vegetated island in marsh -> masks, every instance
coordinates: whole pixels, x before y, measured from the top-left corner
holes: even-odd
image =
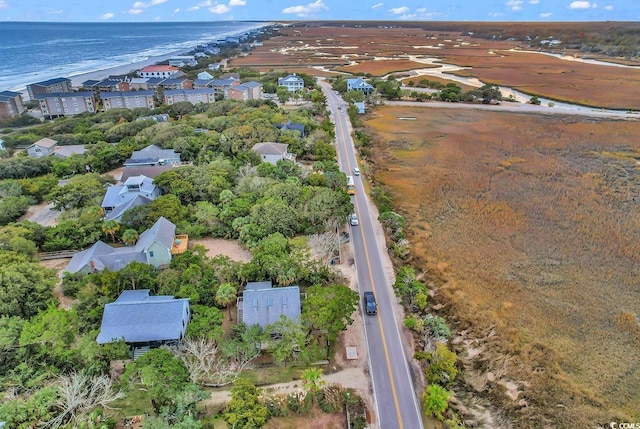
[[[640,23],[521,23],[395,22],[302,22],[279,28],[279,34],[266,41],[247,56],[234,59],[231,63],[233,67],[250,66],[266,71],[276,69],[295,71],[296,67],[325,74],[330,69],[337,74],[346,72],[368,76],[383,76],[388,73],[425,74],[420,70],[438,71],[433,67],[446,63],[469,68],[453,72],[459,76],[476,77],[484,83],[510,87],[534,96],[595,107],[629,110],[640,109],[640,59],[636,56],[624,56],[627,51],[606,47],[620,40],[637,52],[640,47]],[[600,65],[580,62],[586,58],[603,60],[612,65]],[[558,53],[564,58],[543,55],[539,52]],[[637,67],[615,67],[615,62]]]
[[[388,189],[399,212],[406,218],[413,259],[411,263],[423,270],[436,291],[431,303],[463,334],[456,351],[465,368],[464,383],[457,388],[490,398],[518,421],[519,427],[594,427],[598,422],[635,421],[640,415],[637,396],[640,379],[640,336],[637,268],[640,264],[640,142],[640,122],[476,111],[387,106],[375,109],[365,121],[367,134],[372,135],[375,181]],[[416,117],[408,122],[401,117]]]

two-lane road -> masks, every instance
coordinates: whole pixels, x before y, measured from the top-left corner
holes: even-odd
[[[374,292],[378,306],[378,315],[364,315],[364,321],[379,427],[383,429],[416,429],[423,428],[419,405],[394,310],[395,295],[385,273],[381,252],[385,247],[383,243],[378,243],[374,229],[378,221],[370,216],[369,203],[360,176],[354,176],[356,192],[352,199],[356,213],[359,219],[359,225],[350,227],[360,295],[365,291],[370,290]],[[333,112],[339,160],[342,170],[349,175],[353,175],[353,168],[358,166],[348,123],[347,106],[341,98],[334,93],[326,82],[320,82],[328,101],[329,109]]]

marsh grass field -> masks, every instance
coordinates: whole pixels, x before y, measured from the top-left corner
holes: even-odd
[[[640,347],[638,332],[640,245],[640,121],[614,121],[572,117],[387,106],[376,109],[365,122],[373,141],[375,181],[387,187],[398,210],[405,216],[415,264],[436,291],[433,301],[462,334],[456,347],[465,369],[466,387],[493,398],[528,427],[591,427],[615,417],[628,422],[640,417],[638,402]],[[411,122],[398,118],[415,117]]]

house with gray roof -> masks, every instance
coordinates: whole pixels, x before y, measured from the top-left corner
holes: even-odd
[[[286,144],[271,142],[265,142],[263,143],[256,143],[251,149],[255,151],[260,155],[263,162],[268,162],[275,165],[278,161],[283,160],[295,161],[295,154],[287,153],[288,145]]]
[[[305,131],[305,127],[303,124],[291,122],[292,121],[289,121],[284,124],[279,124],[273,125],[277,128],[283,131],[294,131],[298,133],[301,138],[304,138],[306,134]]]
[[[138,151],[133,151],[131,157],[124,162],[124,167],[135,166],[146,166],[169,165],[180,164],[180,154],[175,152],[173,149],[163,149],[156,145],[150,145]]]
[[[134,347],[148,346],[155,347],[165,344],[171,344],[176,343],[183,339],[190,319],[190,311],[189,300],[185,298],[176,299],[172,296],[151,296],[148,289],[143,290],[126,290],[113,302],[105,305],[100,331],[96,340],[100,345],[121,340]]]
[[[22,94],[17,92],[7,91],[0,91],[0,118],[7,118],[19,115],[23,113],[26,109],[22,98]]]
[[[101,205],[104,211],[106,220],[120,220],[125,211],[136,206],[144,205],[148,204],[160,196],[160,189],[154,184],[152,179],[143,175],[128,177],[122,185],[116,185],[108,187]]]
[[[42,138],[26,148],[27,152],[30,157],[40,158],[49,156],[53,154],[56,148],[58,141],[48,138]]]
[[[293,92],[304,89],[304,80],[298,76],[294,73],[282,78],[278,78],[278,85],[286,88],[289,92]]]
[[[56,146],[54,150],[53,155],[59,158],[67,158],[73,155],[84,155],[86,149],[85,145],[67,145],[63,146]]]
[[[160,217],[154,225],[140,235],[135,246],[119,247],[115,248],[101,241],[96,242],[90,249],[79,252],[74,255],[64,271],[73,274],[89,274],[107,269],[111,271],[119,271],[132,262],[139,262],[151,265],[158,268],[168,265],[171,261],[175,238],[175,225],[164,217]]]
[[[375,88],[370,84],[360,77],[352,79],[347,79],[347,91],[351,91],[353,90],[362,92],[365,94],[371,94]]]
[[[27,91],[31,101],[35,100],[38,94],[55,93],[65,93],[73,91],[72,84],[71,80],[69,78],[59,77],[28,85],[27,86]]]
[[[216,99],[216,90],[213,88],[201,88],[197,89],[184,89],[164,90],[164,103],[167,105],[171,105],[178,102],[182,102],[186,101],[192,104],[204,103],[207,104],[214,103]]]
[[[300,321],[301,309],[301,298],[299,286],[274,287],[270,281],[263,282],[248,282],[242,295],[243,296],[238,298],[237,306],[238,310],[238,320],[252,326],[257,324],[263,328],[278,321],[281,315],[296,321]]]

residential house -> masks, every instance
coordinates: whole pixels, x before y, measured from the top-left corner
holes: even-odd
[[[139,176],[130,177],[121,185],[116,185],[108,187],[102,202],[101,206],[105,214],[105,220],[120,220],[125,211],[135,206],[146,205],[160,196],[160,189],[153,183],[153,179],[142,175]]]
[[[66,93],[42,93],[36,95],[36,99],[39,103],[40,109],[44,117],[51,119],[57,117],[72,116],[87,112],[95,113],[94,92],[68,92]]]
[[[93,86],[99,93],[103,92],[130,91],[130,86],[129,82],[117,79],[104,79]]]
[[[184,89],[168,90],[164,91],[164,96],[165,104],[170,105],[179,102],[187,101],[193,104],[203,103],[207,104],[216,102],[216,91],[212,88],[204,88],[202,89]]]
[[[209,64],[208,69],[211,70],[218,70],[221,68],[221,64],[220,62],[217,62]],[[216,52],[210,52],[214,55],[218,53],[219,53],[219,48],[211,48],[211,50],[216,50]]]
[[[241,297],[237,299],[238,319],[239,322],[243,322],[248,326],[258,325],[263,328],[280,320],[280,316],[283,315],[289,319],[296,321],[300,321],[301,309],[301,299],[299,286],[273,287],[270,281],[263,282],[248,282]]]
[[[347,91],[353,91],[351,90],[360,91],[366,94],[371,94],[375,88],[371,84],[367,83],[364,79],[360,78],[356,78],[354,79],[347,79]]]
[[[290,74],[290,75],[278,79],[278,85],[286,88],[289,92],[293,92],[304,89],[304,80],[300,77],[295,74]]]
[[[57,78],[51,79],[45,81],[27,85],[27,89],[29,96],[31,100],[36,100],[36,96],[39,94],[46,94],[59,93],[72,92],[73,90],[71,80],[67,78],[59,77],[61,78]]]
[[[157,165],[153,166],[149,165],[142,165],[138,166],[125,166],[119,179],[122,182],[126,182],[126,180],[132,177],[143,175],[152,179],[153,179],[161,174],[166,171],[170,171],[175,166],[171,165]]]
[[[197,78],[199,80],[213,80],[214,76],[209,73],[205,71],[198,73]]]
[[[150,290],[146,289],[138,290],[124,290],[114,302],[106,304],[104,308],[100,331],[96,339],[97,343],[102,344],[123,340],[134,349],[134,359],[151,348],[155,348],[165,344],[176,344],[184,338],[191,315],[188,297],[176,299],[172,296],[149,296]]]
[[[30,157],[40,158],[49,156],[53,154],[56,148],[58,141],[48,138],[42,138],[26,148],[27,152]]]
[[[149,90],[157,91],[160,87],[160,85],[165,79],[166,78],[159,77],[155,77],[153,78],[146,78],[146,83],[148,91]]]
[[[273,125],[277,128],[283,131],[294,131],[298,133],[301,138],[304,138],[306,134],[305,131],[305,127],[303,124],[291,122],[291,121],[286,122],[288,123],[283,124],[279,124]]]
[[[180,70],[176,67],[168,65],[151,65],[145,67],[138,71],[138,75],[141,77],[146,78],[160,77],[165,79],[170,78],[176,75]]]
[[[162,149],[161,147],[154,145],[149,145],[141,150],[133,152],[130,158],[124,162],[124,167],[137,166],[156,166],[181,164],[180,154],[175,152],[173,149]]]
[[[9,91],[2,91],[0,94],[0,119],[13,117],[22,114],[26,109],[24,105],[21,93]]]
[[[159,86],[163,88],[163,90],[190,89],[193,89],[193,81],[189,79],[180,77],[181,78],[174,78],[166,79],[159,83]]]
[[[85,145],[67,145],[63,146],[56,146],[53,152],[53,155],[60,158],[67,158],[73,155],[83,155],[86,151]]]
[[[278,161],[283,160],[295,160],[295,154],[287,153],[288,145],[284,144],[272,142],[256,143],[252,148],[255,151],[260,155],[263,162],[268,162],[275,165]]]
[[[135,246],[113,247],[101,241],[96,242],[93,246],[86,250],[79,252],[74,255],[64,271],[73,274],[85,275],[107,269],[111,271],[118,271],[124,268],[131,262],[138,262],[148,264],[158,268],[166,266],[171,262],[174,247],[178,247],[178,243],[175,243],[175,225],[161,216],[152,227],[140,234]]]
[[[221,75],[219,79],[228,80],[240,81],[240,75],[241,74],[233,72],[235,73],[226,73]]]
[[[192,67],[197,65],[197,61],[194,56],[186,56],[182,55],[184,56],[176,56],[169,59],[168,62],[170,66],[181,67],[188,66],[192,66]]]
[[[4,145],[4,140],[2,139],[0,139],[0,150],[4,151],[6,149]]]
[[[100,94],[100,98],[103,103],[104,110],[107,111],[114,108],[124,108],[131,109],[141,107],[154,108],[154,92],[149,90],[142,91],[105,92]]]
[[[247,100],[258,99],[262,99],[263,95],[262,90],[263,86],[260,82],[250,81],[242,84],[237,85],[227,88],[226,98],[230,99]]]

